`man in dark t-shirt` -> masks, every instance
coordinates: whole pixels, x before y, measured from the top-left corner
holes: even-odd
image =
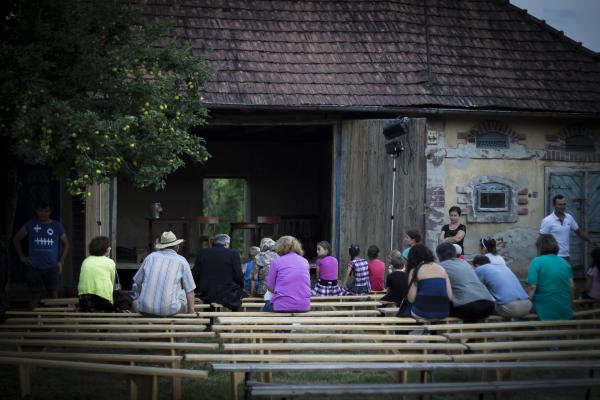
[[[17,255],[26,268],[26,279],[32,295],[30,307],[34,308],[38,305],[43,291],[51,298],[56,298],[58,293],[59,279],[65,259],[69,249],[69,243],[63,226],[60,222],[50,218],[52,211],[51,206],[46,202],[41,202],[36,209],[37,217],[24,224],[16,234],[13,240]],[[24,254],[21,243],[26,236],[28,240],[28,256]]]

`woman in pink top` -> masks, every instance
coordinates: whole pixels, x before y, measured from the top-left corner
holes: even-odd
[[[276,243],[276,252],[281,256],[272,262],[267,277],[267,287],[273,294],[271,301],[273,311],[278,312],[305,312],[310,310],[310,298],[311,294],[309,265],[307,260],[303,256],[304,252],[300,243],[297,239],[291,236],[283,236]],[[269,307],[265,306],[265,311],[269,311]]]
[[[317,244],[317,254],[318,258],[316,262],[318,280],[312,292],[312,296],[329,296],[344,295],[345,291],[338,285],[338,260],[330,255],[331,253],[331,246],[329,242],[325,241],[322,241]]]
[[[372,291],[384,291],[384,286],[385,263],[378,259],[379,254],[380,250],[376,245],[370,245],[367,251],[368,261],[369,280]]]

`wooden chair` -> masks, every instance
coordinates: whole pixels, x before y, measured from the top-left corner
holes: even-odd
[[[271,225],[272,231],[272,235],[273,239],[277,239],[279,236],[279,226],[281,222],[281,216],[257,216],[257,223],[261,225],[260,231],[259,232],[259,236],[263,237],[263,230],[262,226],[267,225]]]
[[[216,228],[219,221],[219,217],[213,216],[197,216],[196,221],[198,224],[198,229],[199,243],[202,248],[203,243],[207,241],[208,247],[212,246],[216,232]],[[209,228],[209,234],[205,234],[205,228],[207,225]]]

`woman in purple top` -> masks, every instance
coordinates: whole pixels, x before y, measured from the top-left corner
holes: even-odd
[[[297,239],[291,236],[283,236],[276,243],[276,252],[281,256],[272,262],[267,277],[267,288],[274,294],[271,300],[273,311],[278,312],[305,312],[310,310],[310,298],[311,294],[309,265],[307,260],[303,256],[304,253],[300,243]]]
[[[338,285],[338,260],[330,255],[331,251],[331,246],[329,242],[325,241],[322,241],[317,244],[317,252],[318,258],[316,262],[318,280],[312,293],[313,296],[329,296],[344,295],[345,291]]]

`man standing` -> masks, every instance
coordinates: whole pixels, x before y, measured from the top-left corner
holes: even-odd
[[[566,201],[563,195],[555,195],[553,201],[554,211],[542,220],[539,233],[542,234],[552,234],[556,240],[559,246],[559,251],[558,256],[563,257],[568,263],[570,252],[570,232],[573,231],[580,238],[594,245],[598,245],[592,242],[587,233],[579,228],[578,224],[570,214],[565,212],[566,208]]]
[[[494,312],[495,308],[494,299],[487,289],[479,279],[471,266],[465,260],[457,258],[457,252],[453,244],[449,242],[443,242],[437,246],[436,251],[440,264],[446,271],[449,277],[452,289],[453,297],[451,307],[450,316],[454,316],[461,319],[465,322],[476,322],[485,319]]]
[[[137,286],[139,297],[134,303],[134,309],[141,313],[159,316],[169,316],[180,313],[194,314],[194,292],[195,286],[189,264],[185,258],[178,254],[183,239],[177,239],[173,231],[162,232],[159,243],[155,245],[156,251],[149,254],[144,260],[133,280]]]
[[[36,210],[37,218],[31,220],[24,224],[16,234],[13,241],[19,259],[26,267],[26,280],[32,295],[30,305],[31,309],[38,306],[43,291],[51,298],[56,298],[58,294],[59,278],[66,257],[69,249],[69,242],[63,226],[60,222],[50,218],[52,211],[51,206],[46,202],[40,202]],[[24,254],[21,243],[24,237],[28,237],[28,257]]]
[[[215,302],[225,306],[233,311],[237,311],[241,305],[241,301],[244,296],[240,256],[236,250],[230,249],[230,237],[225,234],[219,234],[215,236],[212,248],[205,248],[198,251],[193,272],[194,279],[198,288],[197,291],[199,296],[203,302],[209,304]]]

